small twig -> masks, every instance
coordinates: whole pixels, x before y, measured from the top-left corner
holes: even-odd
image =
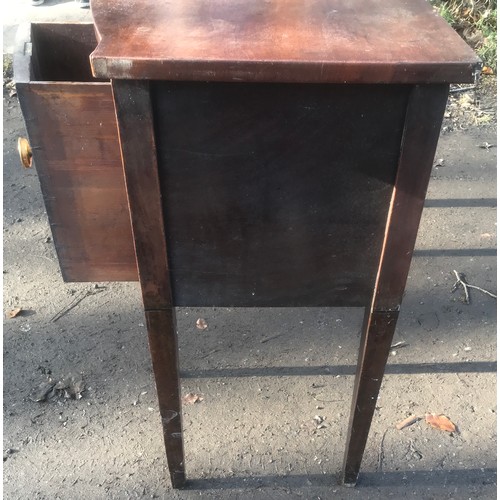
[[[496,299],[497,297],[496,295],[486,290],[481,288],[474,285],[467,284],[468,289],[469,288],[472,288],[482,292]]]
[[[216,353],[221,351],[221,349],[219,348],[218,348],[211,350],[211,351],[204,355],[199,357],[199,359],[204,359]]]
[[[412,425],[422,419],[422,417],[413,415],[406,418],[402,421],[395,425],[396,429],[401,430],[407,427]]]
[[[277,338],[281,336],[281,334],[276,334],[278,335],[271,336],[260,340],[260,343],[265,343],[269,341]]]
[[[383,463],[384,457],[384,442],[386,434],[388,430],[387,428],[383,433],[382,437],[379,450],[377,468],[377,472],[381,472],[382,470]]]
[[[476,90],[476,86],[475,85],[473,86],[464,87],[460,88],[452,89],[449,91],[450,94],[464,92],[472,90]]]
[[[467,286],[467,285],[460,277],[456,270],[453,270],[454,273],[457,279],[457,280],[452,289],[452,293],[456,290],[457,290],[460,285],[462,285],[464,290],[465,295],[464,302],[466,304],[470,304],[468,291]]]
[[[456,376],[459,381],[463,384],[468,387],[470,387],[468,383],[463,380],[458,374],[459,373],[455,373]]]
[[[343,400],[324,400],[320,399],[315,396],[313,396],[313,399],[316,401],[324,403],[341,402],[345,401]]]
[[[100,289],[88,290],[84,292],[77,297],[60,311],[51,318],[50,322],[55,322],[57,321],[73,309],[87,297],[99,293],[105,289]]]
[[[404,341],[400,341],[393,344],[389,347],[392,349],[403,348],[408,346],[408,344]]]
[[[458,286],[462,286],[465,294],[464,301],[465,304],[469,304],[470,300],[468,290],[470,288],[472,288],[482,292],[496,299],[498,297],[492,293],[477,286],[468,284],[465,280],[464,276],[459,274],[456,270],[452,270],[458,280],[455,283],[452,288],[452,293],[460,287]]]
[[[81,294],[70,302],[70,304],[66,306],[52,317],[50,321],[52,322],[56,322],[57,321],[66,314],[79,304],[87,295],[90,292],[86,291]]]

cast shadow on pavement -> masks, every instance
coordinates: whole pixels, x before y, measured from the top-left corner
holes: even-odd
[[[292,376],[336,376],[355,375],[356,371],[356,365],[326,365],[324,366],[305,366],[271,367],[237,368],[181,371],[181,378],[216,378],[249,377]],[[497,368],[497,362],[479,361],[473,362],[439,363],[413,363],[387,364],[385,371],[386,375],[441,373],[481,373],[496,372]]]
[[[386,472],[361,472],[356,488],[361,490],[365,487],[399,487],[404,486],[408,487],[425,485],[429,487],[464,486],[469,486],[474,483],[484,485],[496,483],[496,470],[492,468],[476,469],[458,469],[433,471],[429,470]],[[192,490],[229,489],[242,488],[277,487],[282,486],[290,489],[308,486],[339,486],[338,476],[318,474],[296,475],[257,476],[247,477],[238,476],[219,478],[188,480],[187,489]]]

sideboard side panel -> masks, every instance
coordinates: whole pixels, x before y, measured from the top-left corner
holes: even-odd
[[[315,85],[172,82],[153,82],[152,93],[159,170],[174,303],[181,306],[364,306],[369,304],[374,285],[390,199],[394,184],[410,87],[402,85]]]

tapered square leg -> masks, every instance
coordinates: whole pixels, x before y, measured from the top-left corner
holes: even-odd
[[[151,356],[155,378],[167,458],[173,488],[181,488],[185,482],[185,477],[179,382],[178,355],[174,305],[172,297],[158,170],[149,82],[120,80],[112,83],[126,185],[131,218],[137,264],[147,324]]]
[[[146,311],[146,316],[150,350],[157,391],[167,458],[173,488],[181,488],[185,483],[184,457],[182,433],[181,408],[178,365],[178,351],[177,347],[175,313],[174,309]]]
[[[356,483],[367,438],[375,408],[398,316],[398,311],[383,312],[366,309],[361,342],[358,358],[358,365],[355,379],[347,445],[345,454],[342,480],[344,484],[352,485]]]
[[[396,324],[408,275],[436,147],[448,94],[448,85],[417,85],[412,89],[407,109],[402,145],[381,255],[371,303],[366,310],[361,340],[342,476],[342,483],[352,485],[356,484],[364,451]]]

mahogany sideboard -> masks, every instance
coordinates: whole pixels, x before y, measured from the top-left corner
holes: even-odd
[[[157,0],[91,0],[94,25],[34,24],[19,43],[15,61],[18,92],[64,279],[68,281],[140,280],[168,464],[173,487],[183,487],[185,475],[175,315],[175,306],[273,307],[334,306],[365,307],[365,312],[342,477],[343,483],[355,485],[401,304],[450,83],[473,82],[481,65],[474,53],[424,0],[188,0],[170,3]]]

